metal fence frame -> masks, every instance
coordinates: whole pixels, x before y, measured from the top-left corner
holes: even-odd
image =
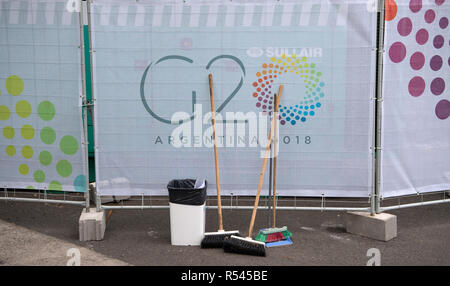
[[[381,163],[381,142],[382,91],[384,44],[384,5],[385,0],[378,0],[377,25],[378,25],[376,55],[376,65],[377,69],[376,74],[374,113],[375,118],[373,127],[374,139],[372,150],[372,160],[373,170],[372,189],[370,195],[366,198],[359,198],[368,202],[366,207],[327,206],[327,199],[333,203],[334,198],[318,197],[310,200],[320,204],[320,206],[297,206],[297,198],[306,198],[304,197],[294,197],[294,206],[277,206],[278,210],[335,211],[357,211],[370,212],[371,215],[387,211],[412,207],[431,205],[450,202],[450,199],[446,195],[448,191],[441,191],[435,193],[444,193],[444,198],[435,200],[423,201],[423,196],[430,194],[428,193],[418,193],[417,196],[421,196],[421,201],[404,204],[399,203],[395,205],[381,206],[383,199],[380,193],[381,187],[380,175]],[[64,199],[48,199],[48,194],[46,190],[43,190],[44,198],[40,197],[41,191],[38,191],[39,198],[16,197],[17,190],[13,189],[13,197],[9,197],[8,189],[4,188],[5,196],[0,197],[0,201],[34,202],[78,205],[88,209],[90,208],[90,198],[88,154],[87,114],[90,106],[94,106],[95,100],[95,93],[92,89],[92,102],[87,101],[86,79],[85,52],[85,42],[83,30],[84,24],[88,25],[90,68],[92,72],[93,52],[91,31],[91,10],[90,8],[91,0],[87,0],[82,2],[79,15],[80,21],[80,47],[82,82],[82,99],[84,139],[86,164],[85,169],[87,179],[86,182],[86,190],[84,194],[84,200],[73,201],[65,199],[67,193],[63,191]],[[95,204],[97,211],[106,210],[112,210],[131,209],[135,210],[154,209],[169,209],[168,204],[163,205],[145,204],[146,197],[152,202],[152,196],[142,196],[134,201],[140,201],[140,204],[118,204],[112,205],[106,204],[102,204],[101,197],[95,194]],[[249,210],[253,208],[253,204],[243,205],[233,205],[233,197],[238,201],[239,196],[223,196],[230,198],[231,204],[223,206],[223,209],[236,210]],[[266,202],[266,206],[260,205],[257,209],[269,209],[271,205]],[[410,197],[415,195],[406,195],[408,196],[393,197],[387,198],[387,200]],[[353,198],[346,198],[340,203],[356,203],[349,200]],[[216,209],[218,206],[211,205],[207,205],[207,209]],[[91,71],[91,82],[93,79],[93,75]],[[96,140],[95,135],[94,138],[94,147]],[[275,199],[280,201],[280,196]],[[92,115],[92,119],[96,118]]]

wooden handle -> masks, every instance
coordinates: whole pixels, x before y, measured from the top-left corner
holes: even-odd
[[[259,180],[257,192],[254,206],[250,223],[248,237],[251,237],[252,235],[257,210],[259,202],[260,195],[263,183],[266,168],[267,162],[267,157],[269,156],[272,137],[272,128],[275,122],[275,115],[272,119],[270,127],[269,135],[268,144],[266,148],[265,153],[262,169]],[[278,106],[280,101],[283,89],[283,85],[280,85],[278,92],[278,96],[275,102],[275,105]]]
[[[222,231],[223,229],[222,208],[221,203],[220,182],[219,171],[218,158],[217,141],[216,137],[215,118],[214,96],[213,93],[213,81],[212,74],[209,74],[209,83],[210,95],[211,109],[212,117],[213,133],[214,145],[215,167],[216,182],[217,196],[218,214],[219,224],[219,231]]]
[[[272,219],[273,219],[272,223],[272,227],[275,228],[276,226],[276,184],[277,172],[276,174],[277,166],[277,153],[278,133],[278,125],[274,123],[274,135],[275,137],[273,141],[273,148],[274,152],[273,161],[273,177],[272,181],[273,199],[273,204],[272,213],[273,211]],[[275,104],[274,111],[275,112],[274,119],[276,115],[277,116],[278,116],[279,106],[278,104]],[[275,94],[275,102],[277,102],[278,95]]]

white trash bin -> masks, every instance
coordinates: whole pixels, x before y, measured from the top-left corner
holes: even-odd
[[[170,214],[171,245],[186,246],[190,245],[195,246],[200,245],[204,235],[205,230],[206,196],[206,190],[207,184],[206,180],[185,179],[183,180],[173,180],[168,183]]]
[[[173,203],[169,203],[170,207],[170,219],[171,241],[171,245],[200,245],[204,235],[205,229],[205,212],[206,208],[205,204],[199,206],[191,205],[186,205]]]

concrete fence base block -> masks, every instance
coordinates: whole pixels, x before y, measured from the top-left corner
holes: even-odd
[[[80,241],[92,241],[103,240],[104,235],[106,228],[105,212],[104,210],[97,212],[95,208],[90,208],[88,212],[86,209],[83,209],[79,221],[79,237]]]
[[[346,219],[346,231],[349,233],[355,234],[382,241],[389,241],[397,236],[397,218],[395,215],[384,213],[377,214],[372,216],[367,212],[347,212]]]

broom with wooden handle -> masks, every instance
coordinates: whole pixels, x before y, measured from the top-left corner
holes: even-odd
[[[212,232],[204,233],[204,237],[201,242],[201,248],[222,248],[224,239],[233,235],[239,236],[239,231],[224,231],[223,227],[222,210],[221,201],[220,184],[217,143],[215,123],[215,111],[214,102],[213,85],[213,81],[212,74],[209,74],[209,81],[210,97],[212,118],[214,146],[215,166],[217,197],[218,216],[219,224],[219,228],[217,232]]]
[[[225,240],[223,245],[225,252],[229,252],[252,255],[261,256],[266,256],[265,246],[264,242],[257,241],[252,239],[252,234],[258,206],[259,202],[260,195],[263,183],[267,162],[267,158],[269,157],[272,138],[273,127],[276,121],[276,117],[273,116],[270,127],[269,135],[268,144],[265,151],[264,162],[263,160],[262,170],[260,174],[257,192],[254,205],[249,227],[248,236],[244,238],[232,235],[229,239]],[[280,85],[278,92],[278,96],[275,103],[277,107],[280,101],[283,89],[283,85]]]
[[[255,240],[267,243],[275,242],[288,239],[292,236],[286,226],[279,228],[276,227],[276,209],[277,205],[276,200],[277,167],[277,155],[278,133],[278,127],[275,123],[274,132],[273,149],[275,153],[273,157],[272,180],[272,204],[273,202],[272,211],[272,228],[268,228],[261,230],[256,237]],[[277,103],[274,108],[275,115],[278,116],[278,110],[279,106]],[[276,100],[276,94],[275,96],[275,102]]]

